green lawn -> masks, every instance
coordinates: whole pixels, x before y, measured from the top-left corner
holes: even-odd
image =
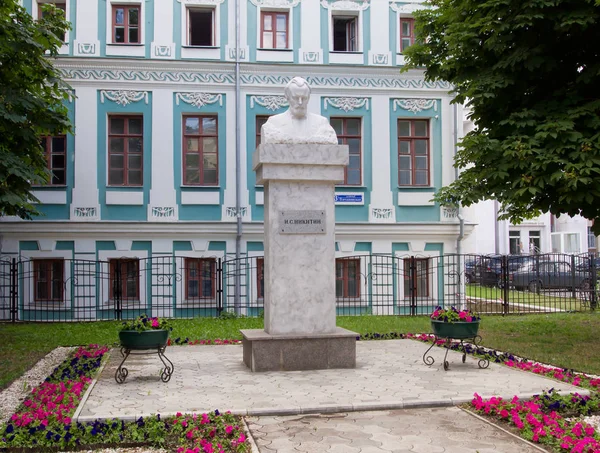
[[[480,333],[486,346],[555,365],[600,375],[600,312],[498,317],[488,315],[482,322]],[[104,344],[114,344],[117,340],[119,322],[106,321],[89,323],[48,323],[0,324],[0,389],[7,386],[51,350],[58,346],[81,345],[93,343]],[[192,320],[173,320],[172,338],[185,337],[192,339],[240,338],[239,329],[263,328],[263,320],[256,318],[226,319],[197,318]],[[338,317],[337,325],[361,333],[411,332],[415,333],[430,332],[428,317],[358,316],[354,317]]]
[[[519,308],[513,304],[520,304],[529,306],[550,307],[567,311],[584,311],[588,309],[582,302],[587,302],[582,299],[571,297],[572,292],[563,292],[559,298],[546,293],[537,294],[526,290],[522,291],[508,290],[508,302],[513,305],[510,310],[518,312]],[[471,284],[466,286],[466,295],[470,297],[475,297],[492,301],[504,300],[505,296],[504,290],[496,287],[482,286]],[[477,307],[478,311],[485,312],[486,302],[481,302],[481,308]],[[533,311],[527,307],[522,307],[522,310]]]

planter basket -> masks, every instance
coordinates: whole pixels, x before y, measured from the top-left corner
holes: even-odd
[[[128,370],[123,365],[129,356],[133,351],[150,351],[148,352],[142,352],[134,353],[134,355],[145,354],[152,354],[157,353],[164,366],[161,371],[160,378],[163,382],[168,382],[174,371],[173,363],[164,355],[169,336],[169,330],[149,330],[145,331],[125,330],[119,332],[119,339],[121,346],[121,352],[123,359],[115,373],[115,381],[120,384],[124,382],[128,375]]]
[[[139,350],[163,348],[167,345],[169,334],[169,330],[152,330],[144,331],[127,330],[119,332],[119,338],[121,346],[126,349],[135,350]]]
[[[447,338],[462,339],[473,338],[477,336],[479,327],[480,321],[470,322],[458,322],[452,323],[436,320],[431,320],[432,329],[435,336],[441,338]]]

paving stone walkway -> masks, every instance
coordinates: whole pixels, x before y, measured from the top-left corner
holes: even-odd
[[[115,417],[130,419],[157,413],[167,415],[179,412],[202,412],[220,409],[243,415],[285,415],[397,409],[409,408],[451,406],[471,400],[475,391],[483,396],[527,397],[552,387],[564,391],[586,393],[580,389],[529,373],[494,364],[487,369],[478,369],[476,358],[468,357],[466,363],[461,363],[461,354],[450,350],[448,357],[451,369],[445,373],[441,365],[445,350],[435,347],[431,352],[437,363],[429,367],[422,362],[422,356],[429,345],[413,340],[362,341],[357,343],[357,369],[252,373],[242,363],[242,345],[218,346],[179,346],[167,348],[166,354],[176,366],[171,382],[163,383],[159,377],[161,363],[156,355],[131,356],[126,364],[130,374],[124,384],[116,384],[114,374],[121,355],[115,350],[80,411],[79,421]]]
[[[539,449],[495,427],[488,424],[457,408],[409,409],[372,412],[357,412],[319,415],[281,416],[250,416],[246,418],[248,426],[260,453],[313,453],[317,452],[332,453],[413,453],[537,453]]]

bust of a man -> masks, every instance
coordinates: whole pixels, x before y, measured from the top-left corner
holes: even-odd
[[[285,88],[284,93],[290,108],[284,113],[272,116],[268,120],[261,128],[261,143],[294,144],[338,144],[337,136],[327,119],[320,115],[309,113],[307,111],[311,90],[306,80],[300,77],[294,77]]]

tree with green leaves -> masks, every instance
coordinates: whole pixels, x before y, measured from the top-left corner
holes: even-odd
[[[71,129],[64,100],[68,97],[68,87],[61,79],[58,70],[53,66],[52,59],[57,55],[62,43],[60,39],[69,28],[63,12],[51,5],[44,5],[45,16],[36,21],[18,4],[18,0],[0,0],[0,215],[15,215],[28,219],[39,213],[33,203],[38,201],[31,193],[32,186],[46,183],[49,175],[43,149],[40,140],[42,136],[63,134]]]
[[[424,68],[426,80],[446,80],[454,86],[456,102],[465,103],[476,128],[463,138],[454,164],[461,169],[459,178],[436,194],[436,200],[445,205],[470,205],[485,199],[497,199],[501,207],[500,217],[516,223],[544,212],[582,216],[595,220],[594,231],[600,235],[600,47],[600,7],[592,0],[429,0],[430,8],[415,13],[417,43],[407,50],[408,68]]]

